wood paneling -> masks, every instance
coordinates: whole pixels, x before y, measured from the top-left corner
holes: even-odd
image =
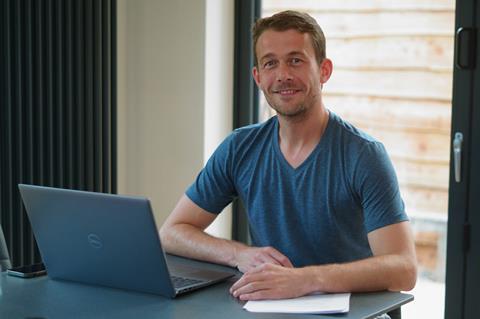
[[[445,192],[444,185],[448,183],[449,175],[448,165],[447,167],[444,162],[438,162],[438,163],[426,161],[422,162],[422,161],[406,159],[401,157],[391,156],[392,161],[398,176],[399,182],[403,187],[412,187],[428,189],[433,192],[438,192],[436,191]]]
[[[404,99],[406,98],[398,99],[367,96],[345,95],[337,95],[327,92],[324,99],[326,105],[329,109],[345,118],[354,119],[361,125],[369,126],[374,124],[381,125],[386,118],[388,121],[385,125],[394,130],[404,130],[417,132],[450,134],[451,105],[450,101],[443,102],[434,100]],[[354,118],[359,112],[363,113],[361,117]]]
[[[365,37],[353,39],[349,38],[327,39],[327,56],[334,60],[334,68],[357,68],[377,70],[380,69],[397,69],[399,68],[426,72],[430,71],[435,72],[443,71],[447,73],[451,71],[453,56],[453,37],[449,36],[434,36],[430,37],[422,36],[403,36],[395,37],[387,35],[375,37]]]
[[[331,79],[325,84],[324,88],[326,93],[341,94],[349,95],[348,94],[368,96],[387,97],[414,99],[428,99],[442,101],[451,101],[452,83],[451,72],[432,72],[420,70],[401,70],[403,69],[392,70],[385,68],[381,69],[377,66],[378,70],[346,69],[334,69]]]
[[[319,23],[327,36],[327,43],[333,39],[342,38],[362,37],[393,36],[414,36],[418,35],[441,36],[450,36],[453,32],[453,27],[454,15],[453,11],[383,11],[379,10],[371,11],[365,11],[322,10],[309,12]],[[275,13],[275,10],[270,12],[265,12],[265,16]]]

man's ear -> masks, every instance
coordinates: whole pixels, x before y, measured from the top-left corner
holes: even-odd
[[[256,66],[254,66],[252,70],[252,74],[255,81],[258,87],[261,89],[260,86],[260,75],[258,70]]]
[[[327,58],[324,58],[320,66],[320,83],[322,84],[326,83],[329,79],[333,71],[333,64],[331,60]]]

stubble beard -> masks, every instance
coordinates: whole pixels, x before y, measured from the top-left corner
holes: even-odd
[[[289,120],[298,120],[304,118],[307,114],[312,105],[311,105],[313,101],[307,101],[305,100],[294,106],[287,107],[283,107],[274,102],[273,100],[265,95],[265,97],[269,105],[276,111],[277,115],[281,116]]]

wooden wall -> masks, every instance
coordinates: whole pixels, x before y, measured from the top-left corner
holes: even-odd
[[[289,0],[263,0],[263,17],[282,10],[293,9],[307,12],[317,19],[327,38],[327,56],[333,60],[334,70],[332,77],[324,88],[325,102],[328,108],[384,143],[395,166],[408,213],[411,218],[446,222],[447,217],[452,79],[453,66],[454,24],[455,4],[453,0],[321,0]],[[263,116],[271,115],[263,99]],[[418,243],[425,237],[420,233]]]

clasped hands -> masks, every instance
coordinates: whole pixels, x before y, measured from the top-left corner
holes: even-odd
[[[294,268],[292,264],[288,258],[277,250],[271,247],[246,247],[237,253],[237,266],[240,271],[244,273],[242,277],[231,286],[230,292],[233,296],[242,300],[281,299],[298,297],[307,294],[309,290],[310,279],[305,268]]]

